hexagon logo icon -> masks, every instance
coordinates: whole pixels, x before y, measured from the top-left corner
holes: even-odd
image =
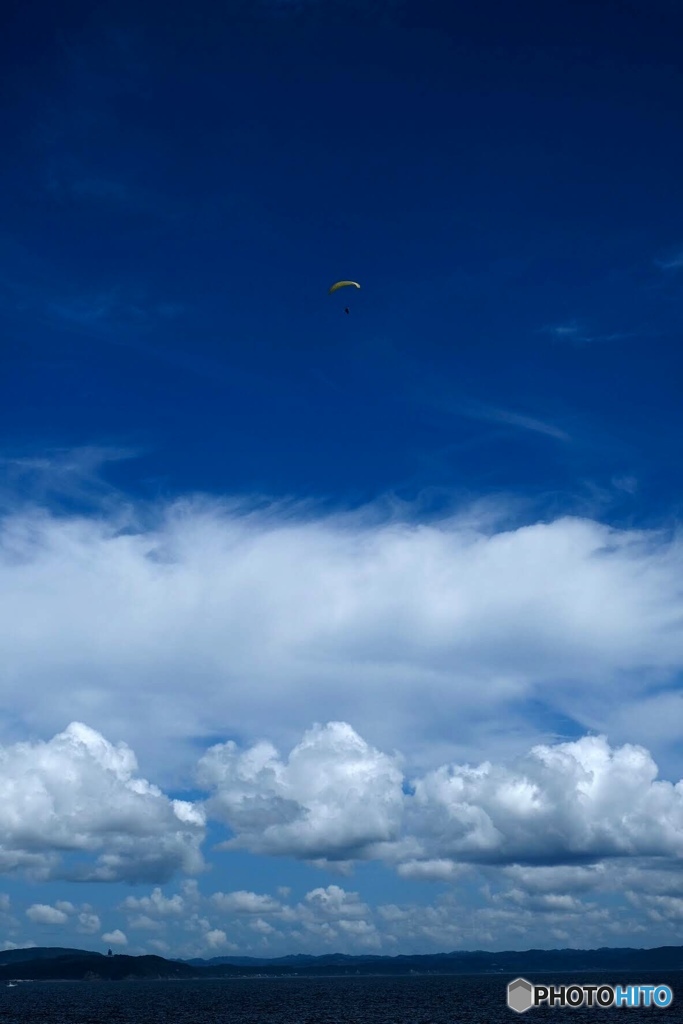
[[[518,1013],[524,1012],[531,1008],[533,1004],[533,986],[526,979],[518,978],[508,984],[507,995],[507,1003],[509,1008]]]

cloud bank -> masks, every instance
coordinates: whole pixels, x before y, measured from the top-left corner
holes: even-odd
[[[204,802],[178,803],[135,774],[135,755],[122,744],[115,746],[86,726],[75,724],[49,742],[0,749],[0,764],[16,768],[16,778],[29,780],[30,793],[14,791],[3,811],[0,845],[13,856],[1,865],[6,875],[22,870],[39,879],[159,882],[147,895],[127,895],[108,919],[100,941],[132,950],[206,956],[241,950],[260,955],[323,950],[423,951],[483,945],[518,949],[520,941],[605,944],[606,936],[647,935],[672,942],[683,908],[683,786],[659,779],[656,765],[647,750],[631,744],[613,748],[603,736],[586,736],[574,742],[537,746],[513,763],[445,764],[417,775],[405,773],[405,758],[370,747],[346,722],[310,728],[285,758],[267,741],[241,749],[233,742],[212,746],[198,762],[197,775],[207,794]],[[204,892],[189,878],[171,895],[160,888],[173,872],[199,871],[204,824],[220,820],[232,833],[224,847],[284,858],[352,872],[371,860],[386,865],[400,879],[449,885],[428,903],[371,902],[338,883],[313,887],[297,903],[286,886],[267,893],[245,890]],[[23,913],[34,932],[26,936],[5,895],[0,901],[0,930],[6,931],[5,946],[24,934],[23,942],[81,944],[101,932],[104,915],[98,908],[65,900],[30,904]],[[75,849],[81,857],[77,869],[67,859]],[[104,785],[106,800],[89,799]]]
[[[574,742],[537,746],[514,763],[446,764],[419,775],[405,776],[399,754],[386,754],[370,746],[345,722],[311,727],[285,759],[266,741],[240,751],[234,742],[212,746],[198,762],[197,781],[207,795],[204,803],[170,800],[155,786],[135,775],[136,757],[123,743],[115,747],[94,730],[75,722],[48,743],[22,744],[0,750],[5,799],[0,817],[4,872],[20,869],[37,876],[106,881],[166,881],[174,872],[196,873],[202,870],[201,844],[207,819],[225,824],[232,834],[222,847],[348,869],[356,861],[380,860],[404,877],[449,882],[472,866],[568,866],[622,859],[679,863],[683,858],[683,784],[658,779],[658,768],[646,749],[631,744],[612,749],[604,736],[586,736]],[[148,897],[129,896],[123,905],[142,929],[156,918],[183,915],[183,900],[178,896],[168,900],[157,886]],[[264,915],[280,903],[239,891],[214,894],[213,906],[238,915]],[[33,904],[28,917],[40,924],[63,924],[76,908],[63,900],[55,905]],[[75,864],[68,859],[73,852],[82,856]]]
[[[348,721],[373,747],[402,751],[429,768],[445,761],[517,756],[536,743],[604,731],[613,742],[640,741],[670,770],[679,770],[680,671],[683,666],[683,549],[678,534],[611,528],[589,519],[565,518],[522,526],[509,524],[506,509],[474,508],[425,525],[386,516],[373,507],[353,514],[320,514],[309,508],[263,505],[258,508],[197,500],[148,511],[127,509],[101,516],[54,515],[28,507],[5,516],[0,523],[0,642],[3,652],[3,739],[52,735],[64,727],[65,702],[72,718],[120,737],[136,749],[144,771],[156,770],[165,781],[185,779],[196,757],[196,745],[221,736],[251,743],[263,736],[291,748],[311,722]],[[149,708],[154,707],[154,729],[149,728]]]
[[[683,660],[683,556],[677,532],[613,529],[590,519],[568,518],[519,526],[506,506],[475,506],[427,524],[377,508],[324,515],[312,507],[195,500],[155,508],[109,507],[99,515],[53,514],[25,504],[0,520],[0,643],[3,651],[0,732],[0,871],[16,878],[133,883],[151,887],[122,901],[116,916],[79,900],[32,899],[7,922],[4,943],[33,942],[60,929],[72,938],[121,934],[130,949],[209,955],[237,949],[288,951],[318,943],[349,950],[491,945],[490,936],[546,937],[603,944],[611,932],[669,939],[680,913],[683,840],[680,671]],[[366,895],[324,883],[292,898],[286,886],[262,892],[234,888],[224,873],[210,894],[189,887],[170,895],[162,889],[174,875],[202,874],[203,844],[209,828],[220,834],[215,865],[227,865],[232,850],[297,861],[356,878],[373,862],[394,873],[395,901],[372,905]],[[429,906],[400,902],[401,883],[437,885]],[[182,785],[194,787],[191,801],[173,799]]]

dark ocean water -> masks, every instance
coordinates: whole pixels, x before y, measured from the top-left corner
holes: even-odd
[[[570,1009],[539,1007],[519,1016],[506,1007],[506,987],[511,976],[371,977],[261,979],[210,981],[165,981],[24,983],[10,989],[0,987],[0,1024],[212,1024],[219,1021],[234,1024],[447,1024],[493,1024],[503,1021],[537,1022],[566,1017],[574,1024],[585,1021],[626,1018],[630,1024],[642,1021],[683,1022],[683,972],[655,977],[591,974],[546,977],[530,973],[528,981],[548,984],[593,983],[634,983],[669,984],[675,997],[669,1008],[595,1009]]]

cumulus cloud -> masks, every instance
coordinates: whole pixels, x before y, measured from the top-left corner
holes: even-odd
[[[122,909],[129,911],[142,911],[150,916],[165,917],[183,915],[185,908],[185,901],[179,893],[169,897],[165,896],[160,888],[156,887],[148,897],[128,897],[121,903]]]
[[[212,929],[205,934],[206,945],[213,949],[218,949],[227,945],[228,941],[225,932],[219,929]]]
[[[33,923],[51,925],[69,925],[74,918],[75,929],[77,933],[88,935],[94,934],[100,930],[101,926],[100,920],[97,914],[93,913],[89,904],[82,904],[79,909],[69,901],[61,900],[56,902],[54,906],[45,904],[32,904],[25,912],[27,916]],[[9,910],[9,900],[6,908],[0,908]]]
[[[22,866],[41,876],[107,881],[164,879],[178,870],[194,873],[203,867],[199,848],[203,835],[203,813],[186,802],[168,800],[159,788],[137,775],[135,754],[123,743],[114,746],[94,730],[80,723],[73,723],[49,742],[21,743],[0,748],[0,788],[4,796],[0,808],[0,868],[7,870]],[[60,903],[53,911],[61,922],[75,909],[71,903]],[[59,854],[91,858],[83,863],[64,864]]]
[[[114,945],[124,946],[128,944],[128,940],[125,934],[119,929],[118,929],[102,934],[102,941]]]
[[[678,898],[679,891],[660,880],[683,859],[683,784],[659,780],[657,765],[647,750],[632,744],[612,747],[604,736],[588,736],[566,743],[536,745],[523,759],[477,765],[450,763],[406,779],[397,753],[386,754],[366,743],[348,724],[337,722],[311,728],[285,759],[265,741],[241,751],[234,742],[213,746],[200,761],[200,778],[211,789],[206,811],[228,824],[234,834],[225,847],[334,864],[339,857],[383,861],[404,878],[455,883],[474,867],[504,867],[513,893],[522,893],[527,906],[541,907],[546,896],[571,896],[603,885],[604,863],[619,861],[650,872],[648,886],[653,895]],[[142,851],[157,829],[173,827],[179,844],[187,841],[186,821],[172,820],[174,805],[149,783],[132,777],[131,752],[80,726],[37,748],[30,797],[20,801],[21,772],[0,815],[7,819],[11,806],[33,812],[29,824],[14,825],[15,834],[65,847],[66,825],[50,821],[49,807],[68,808],[78,795],[79,831],[71,830],[71,849],[98,852],[107,836],[107,858],[118,843],[128,851],[142,840]],[[195,881],[187,880],[181,893],[166,896],[158,886],[148,896],[127,896],[120,905],[131,928],[153,930],[161,922],[194,915],[198,927],[212,928],[195,914],[200,898]],[[286,904],[269,894],[240,890],[213,893],[208,903],[223,916],[265,918],[290,912]],[[304,901],[321,929],[328,918],[364,919],[368,908],[335,885],[311,890]],[[62,924],[77,916],[79,931],[94,931],[100,926],[90,907],[63,900],[53,906],[34,904],[26,914],[37,923]],[[122,795],[116,808],[113,797],[103,806],[87,783],[88,752],[93,745],[100,753],[98,765],[107,756],[122,779],[110,792]],[[64,777],[64,738],[80,741],[84,736],[89,746],[70,762],[70,776]],[[104,832],[114,815],[117,831]],[[24,744],[23,755],[32,756],[35,748]],[[198,821],[204,813],[187,804]],[[198,850],[199,834],[191,834],[194,849]]]
[[[410,859],[406,861],[398,861],[396,870],[399,876],[406,879],[414,879],[432,881],[453,881],[465,871],[465,867],[447,859],[426,859],[422,860]],[[401,847],[397,846],[394,851],[395,855],[400,852]],[[418,848],[416,843],[414,849]]]
[[[26,910],[26,915],[33,923],[52,925],[60,925],[64,924],[68,921],[68,917],[65,912],[49,905],[41,904],[34,904]]]
[[[327,917],[340,918],[355,918],[364,917],[369,911],[368,906],[359,899],[358,893],[348,892],[336,885],[331,885],[325,888],[319,887],[307,893],[305,899],[307,906],[314,908]]]
[[[146,915],[136,915],[128,919],[128,927],[132,929],[143,930],[157,931],[164,927],[160,921],[153,919]]]
[[[259,956],[267,949],[272,956],[298,948],[316,952],[321,941],[328,947],[351,951],[355,948],[376,949],[381,946],[381,935],[374,922],[372,909],[358,894],[336,885],[311,889],[299,903],[286,904],[267,893],[259,894],[242,890],[229,893],[195,894],[195,910],[187,914],[166,916],[163,921],[165,932],[163,942],[183,956],[205,956],[209,950],[222,951],[256,952],[253,943],[257,941]],[[146,904],[150,897],[142,896],[135,902]],[[130,908],[130,900],[121,904],[121,909]],[[148,925],[158,925],[159,921],[150,919]],[[155,949],[150,939],[145,944]]]
[[[3,710],[0,726],[0,872],[22,869],[35,877],[165,883],[175,871],[198,872],[207,813],[230,828],[229,846],[350,871],[358,858],[384,861],[405,879],[447,882],[452,891],[480,876],[491,886],[487,916],[452,934],[453,943],[532,927],[534,915],[547,915],[549,933],[576,936],[580,921],[600,927],[594,893],[633,893],[632,909],[668,935],[682,894],[673,881],[682,855],[681,785],[659,779],[655,759],[672,779],[680,778],[680,674],[683,664],[683,550],[678,533],[613,529],[589,519],[565,518],[519,526],[505,505],[468,509],[421,525],[377,508],[324,516],[310,508],[185,502],[137,514],[120,510],[90,518],[21,509],[0,520],[0,646],[3,652]],[[222,892],[203,902],[196,889],[183,887],[176,896],[153,894],[124,901],[122,925],[153,933],[151,923],[184,932],[205,950],[210,931],[276,942],[279,928],[315,942],[374,941],[372,913],[355,914],[348,899],[335,916],[333,890],[289,906],[290,893]],[[169,799],[169,777],[189,782],[198,744],[229,736],[201,758],[198,778],[208,797],[204,805]],[[85,933],[100,931],[99,915],[73,901],[49,907]],[[448,916],[412,908],[414,942],[431,942]],[[382,942],[403,942],[408,933],[384,930]],[[76,722],[64,730],[65,694]],[[15,742],[20,736],[52,736],[50,741]]]
[[[578,731],[604,731],[617,741],[639,740],[638,720],[624,717],[624,709],[675,682],[683,664],[683,548],[677,535],[610,528],[590,519],[564,518],[520,526],[501,502],[497,518],[476,507],[421,525],[371,508],[353,514],[321,515],[310,509],[180,502],[146,515],[122,511],[90,518],[23,511],[5,516],[0,527],[0,640],[7,721],[44,736],[63,728],[64,693],[74,716],[101,730],[116,730],[143,758],[169,774],[189,769],[198,738],[223,732],[252,742],[261,735],[289,745],[313,721],[350,721],[374,747],[400,750],[433,766],[446,759],[518,754],[536,742],[550,739],[548,723],[569,720]],[[156,707],[154,730],[147,728],[149,706]],[[658,755],[656,735],[646,741]],[[669,736],[661,742],[669,750],[676,746]]]
[[[271,744],[262,743],[242,753],[233,742],[212,747],[200,761],[199,781],[216,792],[207,805],[208,812],[223,819],[239,833],[227,843],[228,847],[246,846],[259,852],[289,854],[315,859],[344,859],[352,855],[361,855],[368,844],[390,840],[395,834],[400,818],[402,802],[402,775],[393,758],[371,748],[347,723],[334,722],[309,729],[284,764]]]
[[[280,909],[280,903],[271,896],[245,891],[236,891],[231,893],[218,892],[213,894],[211,899],[217,909],[228,913],[245,914],[262,914],[276,911]]]
[[[267,894],[247,894],[260,897],[261,913],[244,912],[244,900],[218,905],[214,895],[196,894],[195,910],[186,915],[169,915],[160,920],[165,930],[163,937],[148,938],[140,951],[155,949],[183,957],[208,956],[231,951],[244,954],[277,956],[295,951],[318,953],[322,950],[345,952],[429,952],[471,948],[519,949],[560,944],[586,948],[633,939],[636,945],[670,944],[677,941],[678,914],[683,895],[680,872],[663,870],[658,861],[620,859],[590,865],[512,865],[502,868],[491,864],[471,868],[462,885],[460,878],[428,903],[383,903],[373,905],[359,893],[337,885],[314,887],[298,902],[285,905]],[[247,901],[250,909],[256,906],[254,899]]]
[[[383,944],[397,943],[401,949],[513,949],[546,948],[558,942],[578,948],[593,948],[605,944],[605,936],[620,936],[622,945],[624,938],[639,935],[642,927],[622,906],[602,908],[594,902],[570,898],[562,895],[545,897],[527,902],[519,899],[496,899],[481,906],[472,906],[470,894],[466,900],[459,894],[448,892],[427,905],[414,904],[384,904],[377,908]]]
[[[100,930],[101,924],[99,916],[96,913],[82,912],[78,914],[78,920],[77,931],[83,934],[95,934]]]
[[[325,887],[318,887],[308,892],[302,901],[293,906],[285,906],[272,914],[278,925],[278,929],[271,923],[260,918],[250,923],[250,927],[269,941],[274,937],[282,937],[282,927],[288,928],[287,937],[306,942],[306,938],[324,943],[328,946],[336,944],[335,948],[380,948],[381,939],[372,919],[373,912],[369,905],[361,899],[358,893],[348,891],[336,884]]]
[[[503,869],[502,877],[509,880],[517,888],[531,893],[582,892],[602,888],[609,878],[605,863],[596,863],[589,866],[575,865],[556,865],[546,866],[512,865]]]
[[[628,744],[613,751],[604,737],[592,736],[569,743],[535,747],[523,764],[512,769],[485,763],[477,767],[446,765],[415,781],[414,794],[407,803],[407,826],[430,854],[477,862],[553,862],[628,856],[683,857],[683,785],[657,780],[658,768],[646,750]]]
[[[666,896],[648,896],[641,898],[641,905],[646,908],[648,916],[654,921],[658,921],[666,920],[678,923],[683,922],[683,898]]]
[[[273,926],[261,918],[257,918],[249,923],[249,927],[254,931],[261,935],[268,936],[274,935],[278,932]]]
[[[241,753],[234,743],[213,747],[202,761],[202,780],[217,787],[207,807],[228,822],[236,835],[224,845],[303,858],[349,855],[392,862],[403,877],[453,881],[468,864],[570,864],[617,857],[683,859],[683,785],[659,780],[657,766],[648,751],[632,744],[613,749],[604,736],[587,736],[572,742],[534,747],[527,757],[512,764],[444,765],[415,778],[406,786],[396,760],[369,747],[346,724],[335,723],[309,731],[285,763],[272,746],[262,743]],[[214,900],[230,909],[262,908],[266,899],[245,892],[230,895],[216,894]],[[332,887],[309,896],[327,905],[343,890]]]

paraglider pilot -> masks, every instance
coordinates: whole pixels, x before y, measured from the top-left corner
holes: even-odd
[[[356,289],[360,289],[360,284],[356,282],[352,281],[343,280],[335,283],[329,288],[329,294],[333,294],[335,292],[339,289],[345,287],[355,287]],[[348,315],[350,311],[349,307],[345,307],[344,312]]]

